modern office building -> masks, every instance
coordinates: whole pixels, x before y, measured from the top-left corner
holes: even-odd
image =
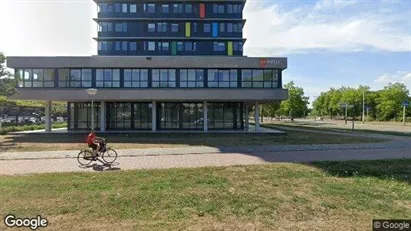
[[[207,130],[218,129],[237,130],[248,129],[248,109],[254,105],[258,108],[259,103],[284,100],[288,95],[287,89],[282,89],[282,71],[287,68],[287,59],[282,57],[243,57],[243,46],[246,41],[243,37],[243,28],[246,22],[242,15],[245,0],[95,0],[98,6],[98,17],[93,20],[97,23],[98,35],[95,39],[98,44],[98,55],[83,57],[8,57],[7,66],[15,69],[15,73],[19,78],[19,94],[13,98],[29,100],[43,100],[47,102],[46,113],[46,130],[50,130],[51,101],[63,101],[68,103],[68,129],[73,130],[88,129],[92,127],[102,130],[180,130],[188,129]],[[89,88],[98,89],[97,95],[91,96],[86,93]],[[93,100],[94,125],[91,124],[92,110],[91,100]]]

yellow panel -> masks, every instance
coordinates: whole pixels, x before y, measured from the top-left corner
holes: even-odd
[[[191,35],[191,27],[190,22],[186,22],[185,27],[185,35],[186,37],[190,37]]]
[[[228,50],[227,48],[228,51],[228,55],[231,56],[233,55],[233,42],[229,41],[231,42],[228,42]]]

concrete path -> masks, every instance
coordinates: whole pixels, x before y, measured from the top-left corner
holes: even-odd
[[[293,145],[230,147],[223,147],[219,148],[207,147],[194,147],[159,149],[137,149],[117,150],[119,157],[115,165],[111,170],[120,169],[124,170],[131,169],[140,169],[186,167],[217,166],[260,164],[275,162],[305,162],[335,160],[367,160],[372,159],[411,158],[411,139],[407,137],[368,134],[364,135],[324,131],[315,131],[321,133],[330,133],[343,135],[370,136],[378,138],[388,138],[392,140],[379,143],[355,144]],[[110,170],[108,167],[104,167],[101,163],[97,162],[86,168],[80,167],[76,159],[79,150],[71,151],[35,152],[5,153],[0,153],[0,175],[28,174],[33,173],[85,171],[91,172],[96,171]],[[305,130],[298,128],[285,128],[289,130]]]

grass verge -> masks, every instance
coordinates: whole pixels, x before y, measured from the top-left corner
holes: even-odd
[[[34,217],[40,214],[49,220],[51,230],[109,230],[113,229],[156,230],[184,229],[231,230],[370,230],[372,218],[411,218],[411,160],[382,160],[376,161],[324,162],[306,164],[273,164],[250,166],[214,167],[187,169],[123,171],[119,172],[45,174],[22,176],[4,176],[0,178],[0,213],[4,216],[11,213],[19,217]],[[6,228],[1,223],[0,229]]]
[[[116,149],[131,149],[135,148],[139,149],[154,148],[186,147],[193,146],[209,146],[213,147],[232,146],[265,145],[280,145],[285,144],[289,145],[298,144],[332,144],[355,143],[379,142],[383,139],[375,139],[363,137],[356,137],[339,135],[321,134],[311,132],[291,131],[287,131],[286,135],[272,134],[222,134],[204,134],[200,133],[196,134],[171,133],[167,134],[163,133],[135,134],[103,134],[107,139],[110,146]],[[39,151],[62,150],[75,150],[82,149],[86,146],[85,141],[86,134],[21,134],[15,135],[0,136],[0,151]]]

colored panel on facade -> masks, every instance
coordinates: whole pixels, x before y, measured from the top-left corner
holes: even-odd
[[[186,22],[185,27],[185,35],[186,37],[190,37],[191,35],[191,23],[190,22]]]
[[[205,18],[206,17],[205,14],[205,5],[206,4],[202,3],[200,5],[200,18]]]
[[[177,53],[177,45],[175,41],[173,41],[172,44],[172,55],[176,55]]]
[[[214,37],[218,37],[218,23],[217,22],[213,22],[212,25],[212,36]]]
[[[228,42],[228,47],[227,45],[228,50],[227,48],[228,52],[228,55],[231,56],[233,55],[233,42],[229,41],[231,42]]]

